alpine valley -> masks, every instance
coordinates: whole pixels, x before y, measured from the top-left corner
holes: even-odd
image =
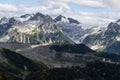
[[[5,17],[1,18],[0,23],[0,80],[120,80],[120,25],[120,20],[115,21],[117,22],[112,22],[105,27],[93,27],[85,29],[84,27],[84,23],[79,22],[78,20],[60,15],[59,15],[55,18],[50,17],[52,16],[42,14],[42,13],[37,12],[39,13],[22,15],[19,17],[13,17],[9,18]]]

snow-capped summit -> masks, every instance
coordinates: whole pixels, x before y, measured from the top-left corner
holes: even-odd
[[[20,24],[21,22],[18,18],[14,17],[10,18],[8,23],[11,25]]]
[[[33,16],[35,15],[33,14],[24,14],[26,15],[22,15],[19,17],[13,17],[11,18],[15,21],[23,22],[27,21]]]
[[[120,19],[119,19],[115,22],[120,22]]]
[[[68,23],[70,21],[64,16],[60,15],[58,16],[53,20],[56,22],[61,22]]]
[[[120,25],[120,19],[119,19],[114,23],[118,23],[116,24]]]
[[[72,18],[68,18],[70,24],[75,23],[76,24],[80,24],[80,22]]]
[[[100,30],[99,28],[93,29],[92,30],[93,30],[91,34],[90,33],[89,31],[91,31],[91,30],[85,31],[89,33],[87,34],[85,33],[84,37],[85,36],[83,40],[82,38],[82,43],[83,43],[95,50],[105,50],[107,47],[112,45],[112,44],[120,41],[120,27],[119,20],[115,21],[117,22],[112,22],[106,27],[100,27]]]
[[[40,20],[40,19],[45,17],[45,15],[42,15],[44,14],[37,12],[39,13],[34,14],[32,17],[31,16],[29,20]]]
[[[2,23],[0,26],[2,26],[2,28],[0,32],[2,32],[0,37],[0,42],[10,42],[23,43],[38,44],[55,43],[73,43],[73,41],[68,38],[68,37],[64,35],[61,29],[56,25],[54,21],[50,16],[39,13],[35,13],[37,14],[28,15],[30,14],[23,15],[19,17],[15,17],[9,18],[9,21],[5,24],[3,25]]]
[[[53,20],[56,22],[57,26],[58,26],[62,29],[65,34],[66,35],[76,42],[78,43],[79,42],[79,38],[84,34],[84,29],[82,27],[80,22],[72,18],[68,18],[64,16],[60,15]]]
[[[0,24],[4,24],[8,22],[10,20],[6,17],[2,17],[0,20]]]
[[[24,14],[26,15],[21,15],[20,18],[27,18],[33,16],[33,14]]]
[[[55,22],[59,23],[59,22],[72,24],[80,24],[80,22],[72,18],[67,17],[60,15],[58,16],[54,19],[55,21]]]

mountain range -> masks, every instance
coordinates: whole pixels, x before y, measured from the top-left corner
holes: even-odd
[[[5,17],[1,18],[0,23],[0,80],[119,80],[120,78],[119,76],[120,72],[120,53],[119,55],[120,49],[119,50],[120,44],[120,20],[115,21],[117,22],[112,22],[106,27],[98,27],[100,26],[93,27],[86,29],[83,28],[83,23],[79,22],[78,20],[60,15],[53,19],[53,18],[48,15],[44,15],[44,14],[37,12],[39,13],[22,15],[19,17],[13,17],[9,18]]]
[[[64,33],[66,35],[71,39],[77,43],[79,43],[79,41],[80,37],[84,35],[85,32],[83,28],[82,28],[83,26],[81,25],[83,24],[78,21],[78,20],[71,18],[60,15],[58,16],[53,20],[57,23],[55,24],[60,27]]]
[[[117,46],[119,46],[120,37],[119,32],[120,34],[120,20],[115,21],[117,22],[112,22],[106,27],[98,27],[100,26],[93,27],[86,29],[84,29],[83,23],[79,22],[78,20],[60,15],[53,19],[53,18],[48,15],[45,15],[41,13],[37,13],[35,14],[28,14],[22,15],[19,17],[13,17],[9,18],[5,17],[1,18],[0,23],[0,42],[6,42],[19,43],[38,44],[44,44],[48,45],[50,44],[59,43],[64,44],[62,43],[69,44],[82,43],[94,50],[101,51],[116,53],[119,53],[119,49],[116,49]]]
[[[119,49],[116,48],[119,47],[120,35],[119,36],[120,30],[120,20],[115,21],[117,22],[112,22],[106,27],[98,27],[100,26],[93,27],[86,29],[84,29],[83,23],[79,22],[78,20],[60,15],[53,19],[53,18],[48,15],[44,15],[44,14],[37,12],[39,13],[32,14],[28,14],[22,15],[19,17],[13,17],[9,18],[5,17],[1,18],[0,23],[0,42],[19,43],[38,44],[45,44],[47,45],[56,43],[63,44],[70,44],[81,43],[86,45],[92,49],[94,50],[107,52],[118,53],[119,53]]]
[[[38,44],[42,44],[47,43],[45,44],[58,43],[75,43],[65,35],[63,33],[61,29],[56,25],[54,21],[50,16],[41,14],[42,13],[37,13],[35,14],[26,14],[19,17],[6,18],[4,17],[0,20],[1,32],[0,31],[1,35],[0,42],[10,42],[23,43]]]
[[[119,20],[115,21],[117,22],[111,22],[106,28],[98,29],[99,30],[94,33],[88,35],[84,37],[83,41],[81,42],[83,43],[95,50],[108,52],[113,53],[119,53],[119,48],[118,50],[120,38],[120,27]]]
[[[54,19],[56,23],[63,31],[65,35],[66,35],[75,42],[78,43],[82,43],[86,45],[92,49],[98,51],[102,51],[111,53],[115,53],[119,54],[120,49],[119,48],[120,44],[119,46],[120,36],[120,20],[118,20],[115,22],[113,22],[109,23],[107,27],[102,27],[98,26],[85,29],[84,28],[83,23],[81,23],[75,19],[67,17],[60,15]]]

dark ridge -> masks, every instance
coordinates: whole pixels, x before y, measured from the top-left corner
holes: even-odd
[[[95,56],[100,57],[104,59],[109,60],[116,62],[120,62],[120,55],[119,54],[111,53],[104,52],[100,52],[100,53],[95,54]]]
[[[63,20],[61,19],[63,18],[67,18],[61,15],[60,15],[54,19],[55,21],[55,22]]]
[[[8,19],[7,17],[2,17],[0,20],[0,24],[2,21],[6,21],[7,23]]]
[[[120,22],[120,19],[119,19],[115,22]]]
[[[80,24],[80,22],[74,19],[70,18],[68,18],[68,19],[71,25],[73,23]]]
[[[54,45],[50,46],[50,49],[52,49],[58,52],[63,52],[76,53],[85,53],[94,52],[94,51],[90,49],[90,48],[83,44],[65,44],[61,45]]]
[[[22,73],[20,72],[25,70],[25,66],[27,70],[27,71],[32,72],[39,70],[41,71],[45,68],[47,68],[41,63],[40,65],[36,63],[31,60],[30,60],[27,58],[17,53],[7,49],[3,48],[1,48],[0,51],[0,72],[2,70],[4,72],[12,73],[13,74],[17,74],[15,75],[20,74]]]
[[[42,15],[44,14],[37,12],[39,13],[33,14],[35,15],[28,20],[38,20],[45,17],[45,15]]]
[[[112,45],[107,46],[105,50],[103,51],[110,53],[115,53],[120,54],[120,42],[115,42],[111,44]]]
[[[48,69],[50,70],[43,72],[45,73],[42,73],[39,71],[32,73],[26,77],[26,80],[119,80],[120,78],[119,73],[120,75],[120,65],[118,65],[107,63],[102,62],[98,61],[93,61],[95,62],[89,62],[85,64],[87,66],[83,68],[82,68],[79,66],[75,66],[63,68],[56,68]]]
[[[21,22],[18,20],[17,20],[13,17],[9,19],[9,25],[11,25],[11,26],[16,24],[20,24]]]
[[[26,18],[30,16],[32,14],[27,14],[19,16],[22,18]]]

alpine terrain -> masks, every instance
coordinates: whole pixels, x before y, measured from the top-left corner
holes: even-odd
[[[0,0],[0,80],[120,80],[120,0]]]
[[[63,34],[62,30],[58,27],[57,26],[54,21],[50,16],[41,14],[42,13],[37,13],[35,14],[26,14],[19,17],[15,17],[9,18],[3,17],[0,21],[1,30],[0,35],[1,35],[0,42],[10,42],[23,43],[38,44],[42,44],[47,43],[45,44],[58,43],[75,43],[65,35]]]

